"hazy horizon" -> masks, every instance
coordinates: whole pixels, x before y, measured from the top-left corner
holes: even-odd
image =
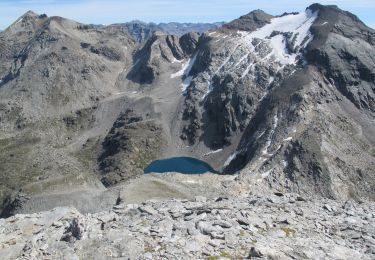
[[[0,3],[0,30],[4,30],[26,12],[31,10],[39,14],[45,13],[49,16],[59,16],[74,20],[82,23],[93,24],[109,24],[127,22],[134,20],[157,23],[166,22],[179,22],[202,23],[227,22],[256,9],[261,9],[275,16],[284,12],[302,11],[311,4],[318,1],[292,0],[280,1],[272,0],[265,2],[259,3],[259,1],[245,0],[220,0],[214,1],[210,0],[204,1],[190,0],[188,7],[185,2],[180,0],[146,0],[130,1],[126,0],[122,1],[116,0],[103,1],[93,0],[80,0],[76,1],[70,0],[5,0]],[[329,1],[320,1],[321,4],[333,4],[337,5],[342,9],[351,12],[356,15],[369,26],[375,28],[375,16],[372,15],[375,11],[375,1],[371,0],[351,0]]]

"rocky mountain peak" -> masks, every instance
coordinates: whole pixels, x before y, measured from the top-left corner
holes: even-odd
[[[223,25],[223,28],[231,30],[252,31],[253,31],[261,27],[270,22],[271,18],[273,18],[273,16],[268,14],[261,10],[255,10],[243,16],[228,23]]]
[[[17,19],[14,23],[9,26],[4,32],[5,33],[17,33],[19,30],[21,34],[23,30],[33,30],[40,25],[41,20],[44,20],[46,17],[38,15],[32,11],[28,11]]]
[[[333,81],[336,87],[350,100],[359,108],[371,113],[375,113],[375,97],[372,85],[375,81],[374,66],[371,60],[374,54],[373,49],[375,45],[375,31],[367,26],[354,15],[335,6],[323,6],[318,4],[314,4],[308,8],[314,10],[318,10],[319,14],[316,20],[310,30],[314,38],[307,48],[306,57],[309,63],[317,66],[325,72],[325,76]],[[359,52],[357,44],[363,45],[363,50]],[[353,76],[352,71],[356,71]]]
[[[340,16],[346,16],[346,17],[351,19],[355,22],[363,23],[356,15],[350,12],[340,9],[339,6],[335,5],[324,5],[317,3],[315,3],[306,8],[307,9],[311,10],[312,12],[316,12],[316,11],[325,13],[329,13],[335,17]]]
[[[313,3],[315,4],[311,4],[310,6],[306,8],[306,10],[308,9],[314,12],[317,11],[321,11],[327,9],[335,10],[339,10],[338,6],[336,5],[324,5],[317,3]]]
[[[167,67],[169,71],[171,65],[181,62],[195,51],[198,44],[198,33],[190,33],[186,34],[181,37],[164,33],[165,32],[156,31],[147,41],[141,49],[135,53],[134,57],[135,61],[135,65],[126,76],[133,81],[150,84],[157,78],[157,75],[163,74],[162,71]]]
[[[21,18],[27,18],[25,17],[32,18],[37,18],[39,15],[33,11],[31,10],[27,11],[26,13],[21,16]]]

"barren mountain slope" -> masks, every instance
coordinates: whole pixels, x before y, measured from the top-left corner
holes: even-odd
[[[225,162],[216,166],[226,173],[241,172],[241,176],[256,185],[288,190],[336,198],[374,197],[374,123],[375,56],[374,39],[375,32],[366,26],[353,15],[343,11],[334,6],[323,6],[316,4],[308,8],[305,13],[284,15],[272,18],[259,11],[251,13],[216,31],[209,33],[195,55],[196,60],[189,75],[192,79],[185,98],[182,137],[190,144],[198,147],[202,144],[220,152],[211,154],[213,162]],[[257,21],[244,27],[245,22]]]
[[[98,135],[107,132],[127,102],[115,96],[121,91],[117,86],[118,76],[127,68],[131,66],[132,58],[131,54],[135,45],[128,35],[114,31],[86,29],[84,25],[58,17],[49,17],[28,12],[6,30],[0,34],[0,38],[5,47],[1,49],[0,93],[1,143],[0,163],[1,183],[1,200],[13,192],[17,193],[22,187],[25,193],[36,193],[72,189],[76,186],[87,185],[96,189],[102,185],[87,166],[84,153],[77,153],[81,148],[82,144],[77,148],[75,144],[85,138],[86,130],[91,129]],[[110,102],[105,101],[108,96],[112,97]]]

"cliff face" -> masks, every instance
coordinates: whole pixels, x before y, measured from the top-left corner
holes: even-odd
[[[375,129],[374,121],[375,105],[375,63],[374,32],[353,15],[334,6],[325,6],[314,4],[301,13],[284,14],[274,17],[258,10],[250,13],[221,27],[202,34],[189,33],[179,37],[155,32],[144,44],[133,40],[126,30],[117,26],[102,27],[88,26],[59,17],[49,17],[28,12],[0,34],[0,192],[0,200],[8,205],[21,200],[16,194],[47,197],[55,193],[68,197],[72,191],[105,190],[141,174],[144,167],[153,160],[173,156],[191,156],[205,161],[226,174],[239,174],[239,179],[251,186],[251,190],[283,190],[338,199],[363,198],[374,199]]]

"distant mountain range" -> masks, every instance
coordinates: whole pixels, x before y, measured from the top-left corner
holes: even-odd
[[[203,33],[210,30],[215,29],[220,26],[224,24],[224,22],[210,23],[176,23],[178,22],[162,23],[157,24],[155,23],[147,23],[140,21],[131,21],[131,22],[115,24],[110,25],[107,27],[114,27],[121,28],[125,31],[129,33],[135,40],[139,42],[143,42],[147,40],[156,32],[161,32],[172,35],[181,36],[187,33],[192,32]]]
[[[172,35],[181,36],[187,33],[192,32],[203,33],[213,29],[215,29],[225,24],[225,22],[205,23],[181,23],[177,22],[161,23],[148,23],[138,20],[134,20],[129,22],[112,24],[107,26],[108,25],[93,24],[83,25],[83,27],[88,28],[97,28],[97,29],[106,27],[113,28],[115,27],[126,32],[131,36],[138,42],[142,42],[146,41],[156,32],[161,32]],[[0,29],[0,32],[4,31]]]

